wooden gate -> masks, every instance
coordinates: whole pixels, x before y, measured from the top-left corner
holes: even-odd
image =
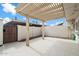
[[[13,42],[17,41],[17,30],[16,26],[5,26],[3,30],[3,43]]]

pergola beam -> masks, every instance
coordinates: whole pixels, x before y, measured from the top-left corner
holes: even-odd
[[[16,11],[18,12],[21,11],[25,8],[26,8],[32,4],[21,3],[19,7],[18,6],[18,10],[16,7]],[[21,7],[23,8],[20,8]]]
[[[52,19],[60,18],[64,17],[63,11],[64,12],[63,10],[62,12],[60,12],[52,14],[48,14],[47,16],[43,16],[43,19],[48,19],[48,20]],[[41,17],[42,17],[42,16],[41,15]],[[56,17],[57,18],[55,18],[55,17]]]
[[[45,19],[46,22],[48,18],[48,20],[52,19],[60,18],[64,17],[64,13],[63,15],[64,11],[63,10],[61,11],[58,12],[58,11],[55,13],[51,13],[44,15],[39,15],[41,16],[36,15],[38,18],[39,16],[39,20],[41,17],[41,19]],[[42,16],[43,16],[44,17],[42,17]],[[56,17],[57,18],[55,18],[55,17]]]
[[[50,6],[50,3],[46,3],[48,4],[41,3],[38,7],[32,10],[33,13],[29,13],[31,14],[38,13],[38,11],[43,11],[40,9],[45,9],[45,6],[46,8],[49,4]],[[37,3],[37,5],[38,5],[38,4]],[[36,10],[37,10],[37,11],[36,12]]]
[[[64,11],[62,7],[63,7],[63,4],[62,3],[48,3],[48,4],[45,4],[45,3],[40,3],[40,4],[36,3],[34,5],[33,3],[27,4],[26,5],[24,4],[24,6],[23,7],[20,7],[20,11],[19,10],[17,10],[17,12],[21,13],[21,14],[24,14],[29,16],[33,18],[41,19],[42,21],[46,21],[51,19],[56,19],[58,17],[59,18],[59,16],[62,14],[63,16],[62,17],[65,15],[63,14],[64,12],[63,12]],[[57,17],[55,18],[55,17]],[[25,6],[25,7],[24,7]],[[18,9],[18,8],[17,8]],[[61,13],[62,12],[62,13]],[[58,14],[58,15],[57,14]]]
[[[56,9],[63,6],[62,5],[62,4],[54,6],[53,2],[52,4],[51,4],[46,5],[45,3],[46,6],[42,8],[40,7],[41,8],[36,11],[30,14],[33,15],[43,13],[44,13],[50,10]]]
[[[43,16],[51,13],[53,13],[51,14],[56,13],[64,10],[63,9],[61,6],[60,8],[58,8],[54,10],[51,9],[51,10],[44,12],[43,12],[37,16]]]
[[[43,18],[40,18],[36,16],[31,16],[29,15],[22,12],[19,12],[21,15],[26,16],[28,15],[28,16],[36,19],[40,19],[44,21]]]
[[[48,11],[44,13],[39,14],[38,17],[47,16],[51,14],[52,14],[52,15],[56,13],[63,12],[63,8],[55,11],[53,10]],[[35,16],[37,16],[36,14]]]

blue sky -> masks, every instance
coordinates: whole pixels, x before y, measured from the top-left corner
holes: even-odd
[[[19,4],[17,3],[13,3],[11,4],[7,5],[9,4],[0,4],[0,18],[6,19],[6,18],[10,19],[14,19],[16,16],[18,20],[21,21],[26,21],[24,20],[25,18],[25,17],[19,14],[14,11],[15,8],[18,7]],[[46,24],[49,25],[56,25],[56,24],[64,22],[65,18],[59,18],[59,19],[47,21]],[[37,19],[34,19],[30,18],[30,22],[33,23],[40,23],[42,22]],[[12,9],[12,7],[13,7],[13,8]],[[15,13],[16,13],[16,14],[15,15]]]
[[[14,15],[10,12],[6,12],[2,9],[5,8],[1,5],[3,4],[0,4],[0,18],[4,18],[7,17],[11,19],[14,19],[16,17],[19,19],[17,20],[23,21],[21,20],[25,17],[17,13]],[[10,4],[16,7],[19,5],[16,3],[12,3],[14,4]],[[8,8],[8,7],[7,6],[7,8]]]

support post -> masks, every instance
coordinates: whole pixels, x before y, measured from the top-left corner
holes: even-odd
[[[26,46],[29,46],[29,16],[26,16]]]
[[[44,39],[44,22],[42,22],[42,39]]]

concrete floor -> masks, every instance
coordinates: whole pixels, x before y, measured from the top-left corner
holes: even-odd
[[[79,44],[76,44],[75,41],[70,40],[66,39],[53,38],[49,37],[45,37],[45,40],[41,40],[43,39],[40,37],[38,38],[37,38],[30,40],[30,47],[27,47],[25,41],[23,42],[16,42],[4,44],[1,48],[0,46],[0,55],[7,56],[7,55],[10,56],[64,56],[62,55],[67,56],[65,55],[69,56],[73,56],[77,55],[75,56],[79,55]]]

